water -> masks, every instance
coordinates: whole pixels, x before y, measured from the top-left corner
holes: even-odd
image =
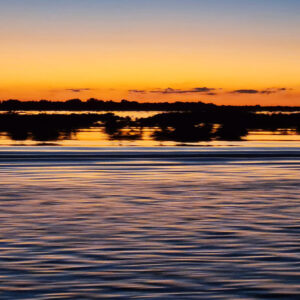
[[[14,140],[7,134],[3,132],[0,132],[0,147],[7,146],[13,146],[17,147],[24,146],[50,146],[73,147],[176,147],[180,146],[193,147],[277,147],[289,147],[296,148],[300,147],[300,136],[295,130],[261,131],[263,130],[250,131],[248,135],[239,141],[233,141],[217,140],[193,142],[183,142],[164,140],[154,140],[153,135],[155,128],[144,128],[143,130],[136,128],[128,129],[124,129],[120,138],[108,135],[102,127],[93,127],[89,128],[76,130],[77,132],[57,140],[39,140],[37,141],[31,138],[24,140]]]
[[[220,299],[300,299],[300,204],[299,200],[300,184],[300,153],[299,149],[259,148],[122,148],[98,148],[22,147],[3,147],[0,151],[0,261],[0,299]]]
[[[82,110],[78,111],[62,110],[44,110],[46,111],[40,110],[16,110],[13,112],[22,115],[32,115],[47,114],[54,115],[52,114],[58,115],[83,114],[99,114],[99,115],[108,113],[112,113],[116,115],[116,116],[125,117],[129,117],[133,119],[134,120],[138,118],[145,118],[153,116],[157,114],[163,113],[166,111],[113,111],[107,110],[103,111],[95,110]],[[0,114],[4,114],[8,112],[6,111],[0,111]]]

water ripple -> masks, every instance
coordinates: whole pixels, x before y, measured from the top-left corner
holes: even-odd
[[[236,299],[298,299],[300,292],[300,223],[299,180],[300,162],[294,161],[289,168],[283,163],[257,164],[233,161],[211,164],[162,161],[158,163],[129,162],[120,160],[118,164],[99,162],[87,164],[33,164],[6,166],[0,169],[1,180],[0,187],[0,261],[0,299]]]

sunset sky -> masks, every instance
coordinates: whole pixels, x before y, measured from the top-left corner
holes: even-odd
[[[219,104],[300,105],[300,0],[113,0],[0,0],[0,99],[17,98],[21,100],[37,100],[42,99],[64,100],[72,98],[86,99],[92,97],[107,100],[118,100],[123,99],[145,101],[172,101],[176,100],[213,102]]]

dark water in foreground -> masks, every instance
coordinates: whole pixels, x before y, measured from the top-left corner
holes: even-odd
[[[142,149],[128,150],[106,149],[102,150],[80,149],[40,148],[8,148],[0,150],[0,299],[299,299],[300,289],[300,151],[295,150],[288,152],[283,149],[233,149],[203,150],[179,149]]]

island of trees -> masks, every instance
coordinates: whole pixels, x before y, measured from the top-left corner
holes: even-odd
[[[152,128],[152,138],[158,140],[167,140],[183,142],[191,142],[215,140],[242,140],[250,130],[262,130],[275,131],[279,129],[292,129],[300,133],[300,113],[291,111],[300,110],[298,107],[274,107],[252,106],[220,106],[198,102],[152,103],[142,103],[124,100],[119,102],[90,99],[85,102],[75,99],[62,102],[54,102],[45,100],[24,102],[16,100],[9,100],[0,102],[0,132],[7,134],[12,140],[23,140],[30,139],[38,141],[51,141],[69,138],[82,128],[101,127],[111,139],[140,139],[144,128]],[[111,112],[120,110],[135,111],[161,111],[152,117],[132,119],[128,117],[120,117]],[[47,114],[48,110],[55,111],[73,111],[70,113],[57,113]],[[29,112],[23,115],[19,112],[35,110],[41,112],[33,115]],[[256,113],[260,111],[270,111],[266,114]],[[82,113],[76,113],[76,111],[85,111]],[[282,113],[289,110],[291,113]],[[96,111],[105,111],[100,113]]]

